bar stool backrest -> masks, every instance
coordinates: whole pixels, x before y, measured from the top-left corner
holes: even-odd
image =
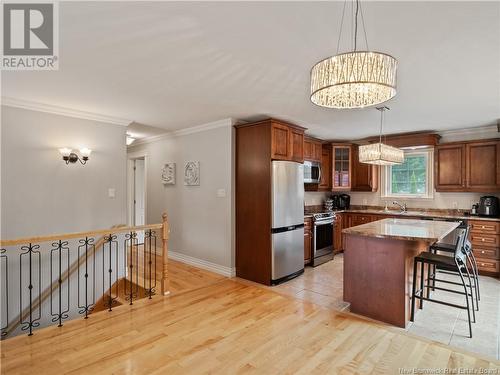
[[[463,250],[465,239],[466,230],[459,234],[459,235],[456,243],[454,256],[455,262],[459,265],[465,265],[466,263],[466,255],[464,251]]]
[[[472,245],[469,239],[470,225],[467,225],[464,230],[464,235],[465,235],[463,247],[463,251],[466,255],[470,255],[472,251]]]

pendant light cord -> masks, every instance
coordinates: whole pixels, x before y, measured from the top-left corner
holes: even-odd
[[[359,0],[356,0],[356,7],[354,19],[354,51],[358,50],[357,49],[357,42],[358,24],[358,20],[359,4]]]
[[[344,2],[342,14],[340,26],[339,37],[338,37],[336,54],[338,54],[339,53],[341,38],[343,26],[345,12],[347,0],[344,0]]]
[[[382,143],[381,139],[382,139],[383,124],[384,108],[382,107],[378,107],[380,108],[376,108],[380,111],[381,115],[380,124],[379,143]]]
[[[390,109],[389,107],[383,106],[381,107],[377,107],[376,109],[380,111],[381,115],[380,120],[380,128],[379,139],[379,143],[382,143],[382,135],[383,131],[384,115],[385,111]],[[386,135],[383,137],[385,138],[384,142],[386,142]]]
[[[353,0],[351,4],[351,16],[352,20],[351,27],[351,40],[353,43],[353,51],[357,51],[358,20],[359,16],[361,19],[361,23],[363,30],[366,47],[366,50],[369,51],[367,35],[362,7],[360,0]],[[342,34],[345,15],[347,0],[344,1],[340,25],[339,37],[338,35],[336,54],[338,54],[340,50],[341,38]],[[355,11],[354,8],[354,2],[355,4]]]

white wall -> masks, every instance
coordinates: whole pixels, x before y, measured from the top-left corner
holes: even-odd
[[[1,196],[2,203],[1,212],[2,221],[1,236],[5,239],[36,235],[40,235],[109,228],[114,225],[126,223],[126,154],[125,137],[126,127],[93,121],[6,106],[2,106],[1,123],[1,179],[2,183]],[[89,146],[93,151],[87,165],[73,164],[65,165],[57,149],[62,147],[80,148]],[[115,199],[108,198],[108,188],[116,189]]]
[[[233,182],[233,133],[232,121],[229,119],[201,127],[202,131],[181,131],[164,137],[149,143],[129,146],[129,155],[146,155],[147,175],[147,223],[159,223],[164,210],[168,213],[171,231],[169,245],[169,250],[174,253],[193,258],[221,267],[225,271],[234,268],[233,232],[234,216],[232,205],[234,194],[232,190]],[[200,186],[185,186],[183,181],[184,165],[188,161],[200,161]],[[176,185],[163,185],[161,181],[161,170],[165,162],[176,162]],[[218,197],[217,192],[221,189],[225,190],[225,197]]]

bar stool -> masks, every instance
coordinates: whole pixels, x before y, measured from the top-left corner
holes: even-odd
[[[410,321],[414,322],[415,310],[415,300],[420,299],[420,304],[419,308],[422,309],[424,300],[448,306],[467,310],[468,315],[469,335],[472,339],[472,330],[469,297],[473,298],[470,275],[466,265],[466,256],[462,250],[465,239],[465,230],[459,236],[456,243],[453,257],[431,253],[432,252],[424,252],[414,258],[412,291],[411,312]],[[460,277],[464,292],[459,291],[442,287],[434,286],[434,289],[446,291],[457,294],[465,295],[466,305],[461,305],[455,304],[441,300],[430,298],[429,294],[429,290],[434,285],[426,283],[424,270],[425,265],[429,266],[435,266],[445,270],[457,272]],[[420,283],[420,287],[417,291],[417,273],[419,262],[421,267]],[[466,272],[468,276],[470,293],[468,291],[464,276]],[[473,306],[472,310],[475,323],[475,311]],[[424,295],[424,291],[427,291],[427,297]]]
[[[472,288],[474,289],[476,305],[476,310],[479,310],[480,290],[477,263],[473,251],[471,242],[467,239],[470,231],[470,226],[463,224],[457,228],[465,231],[465,237],[463,251],[466,256],[467,262],[466,267],[471,270],[473,283]],[[457,285],[461,285],[460,283],[456,283],[446,280],[440,279],[436,279],[436,275],[437,271],[448,274],[457,275],[457,273],[453,271],[443,270],[435,266],[433,266],[428,268],[428,280],[432,280],[433,287],[435,285],[435,281],[443,282]],[[447,253],[453,255],[455,251],[455,247],[453,244],[441,243],[439,242],[430,246],[429,251],[435,253],[438,251]]]

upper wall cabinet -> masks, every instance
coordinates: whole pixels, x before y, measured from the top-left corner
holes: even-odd
[[[332,191],[343,191],[351,189],[352,175],[352,145],[336,144],[332,144]]]
[[[439,145],[435,147],[435,185],[436,191],[445,192],[479,192],[484,193],[500,191],[500,140],[489,140],[485,141],[461,142]]]
[[[332,181],[331,174],[332,170],[331,166],[332,154],[332,149],[330,144],[322,145],[321,152],[321,171],[320,182],[318,185],[318,191],[331,191],[332,185]]]
[[[379,166],[359,162],[358,146],[352,146],[352,183],[351,190],[354,191],[375,192],[378,190],[379,180]]]
[[[485,192],[500,191],[500,141],[485,141],[483,142],[466,143],[466,186],[469,191]]]
[[[308,137],[304,137],[304,160],[321,162],[322,156],[322,142],[313,138]]]
[[[457,144],[445,144],[436,146],[435,151],[435,185],[436,191],[463,191],[465,188],[465,145],[461,143]]]
[[[304,162],[304,130],[306,129],[300,127],[275,120],[269,120],[271,127],[271,140],[272,144],[271,155],[272,159],[277,160],[284,160],[300,162]]]

